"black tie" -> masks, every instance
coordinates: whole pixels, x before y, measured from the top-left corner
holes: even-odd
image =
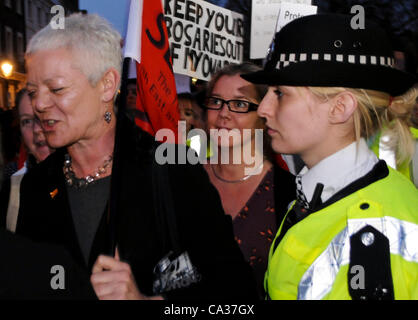
[[[306,209],[310,208],[309,207],[309,204],[303,192],[302,183],[302,177],[301,175],[297,175],[296,178],[296,191],[297,201],[300,205],[302,207]]]

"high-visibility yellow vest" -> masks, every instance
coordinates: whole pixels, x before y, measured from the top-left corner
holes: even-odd
[[[311,214],[288,230],[275,250],[274,241],[270,250],[268,267],[265,277],[265,289],[271,299],[351,299],[348,287],[348,276],[350,260],[350,236],[366,225],[371,225],[382,233],[389,239],[390,247],[390,258],[394,292],[395,299],[418,299],[418,191],[411,182],[395,170],[389,167],[389,175],[318,211]],[[283,223],[274,240],[279,236]],[[369,206],[362,206],[366,202]]]
[[[403,163],[398,166],[394,163],[393,164],[390,162],[395,162],[395,153],[393,150],[385,151],[381,150],[381,133],[378,133],[374,138],[370,146],[371,150],[375,153],[377,157],[384,160],[391,166],[413,181],[414,179],[412,175],[418,175],[417,173],[410,171],[411,163]],[[410,127],[411,132],[416,141],[418,141],[418,129]],[[393,161],[388,160],[388,158],[393,158]]]

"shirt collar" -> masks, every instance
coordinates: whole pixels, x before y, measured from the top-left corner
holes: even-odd
[[[324,187],[321,197],[322,203],[349,184],[370,172],[378,160],[375,154],[369,149],[365,140],[361,138],[358,143],[354,142],[346,147],[322,160],[309,170],[306,166],[299,173],[302,177],[302,188],[306,198],[310,202],[316,187],[317,183],[322,183]]]

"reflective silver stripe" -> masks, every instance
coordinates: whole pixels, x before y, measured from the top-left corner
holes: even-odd
[[[391,254],[396,254],[401,256],[405,260],[418,263],[418,225],[391,217],[386,216],[382,218],[356,219],[348,220],[348,226],[350,235],[354,234],[367,225],[371,225],[385,235],[389,240],[390,250]]]
[[[348,228],[345,228],[333,239],[326,249],[313,263],[304,274],[298,286],[298,300],[317,300],[321,299],[329,292],[341,266],[349,262],[349,254],[350,248],[348,232]]]
[[[389,240],[391,253],[402,256],[405,260],[418,263],[418,225],[391,217],[384,217],[382,218],[356,219],[349,219],[347,227],[340,232],[330,243],[321,255],[315,260],[302,277],[298,287],[298,299],[303,300],[319,300],[329,293],[341,266],[349,263],[350,247],[349,237],[354,234],[367,225],[371,225],[385,235]]]
[[[396,162],[396,154],[394,149],[389,147],[390,137],[388,134],[384,134],[380,137],[379,142],[379,156],[378,154],[379,159],[383,159],[390,166],[395,169],[397,169]]]

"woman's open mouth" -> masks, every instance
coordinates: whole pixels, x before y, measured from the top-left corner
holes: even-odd
[[[42,126],[42,129],[46,132],[54,130],[54,128],[58,122],[59,121],[50,119],[48,120],[44,120],[41,122]]]

